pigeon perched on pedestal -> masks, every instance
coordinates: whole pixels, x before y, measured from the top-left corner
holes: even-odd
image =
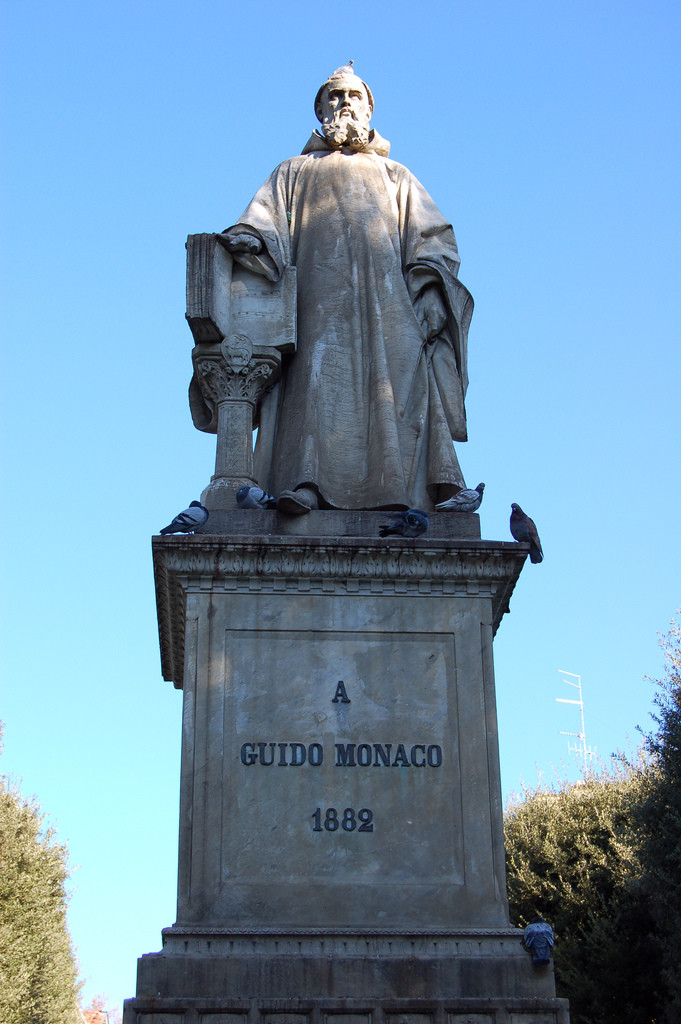
[[[427,514],[421,510],[417,509],[409,509],[409,511],[397,513],[397,517],[391,524],[383,525],[379,528],[379,533],[381,537],[392,535],[396,535],[410,538],[414,538],[426,532],[429,525],[429,519]]]
[[[171,523],[159,532],[163,535],[178,533],[191,533],[201,526],[207,521],[209,514],[208,510],[197,501],[192,501],[187,509],[175,516]]]
[[[537,564],[543,560],[543,553],[537,529],[533,520],[525,514],[517,503],[512,503],[511,507],[512,511],[510,519],[510,530],[514,539],[519,542],[530,542],[530,561]]]
[[[236,492],[236,502],[239,507],[245,509],[275,509],[277,506],[277,499],[272,495],[257,486],[242,485]]]
[[[539,916],[536,916],[530,924],[524,929],[523,942],[528,951],[532,954],[533,965],[537,967],[545,966],[550,963],[554,944],[554,933],[552,927]]]
[[[462,488],[451,498],[446,501],[437,504],[436,509],[441,510],[467,512],[471,513],[477,511],[482,501],[485,484],[480,482],[475,489]]]

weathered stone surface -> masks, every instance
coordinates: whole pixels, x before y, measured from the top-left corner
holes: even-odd
[[[178,922],[163,933],[164,949],[139,960],[137,999],[126,1004],[126,1024],[179,1013],[186,1022],[244,1014],[250,1024],[275,1011],[292,1020],[338,1014],[394,1021],[489,1019],[508,1024],[510,1012],[532,1013],[541,1024],[567,1021],[565,1003],[556,1000],[552,969],[536,971],[521,944],[521,932],[509,927],[505,889],[491,633],[505,610],[527,552],[521,545],[433,536],[415,542],[362,536],[285,536],[265,532],[278,514],[240,511],[230,514],[263,529],[261,534],[154,538],[154,554],[164,674],[184,689]],[[339,514],[346,525],[375,527],[381,514]],[[466,529],[477,527],[477,516],[453,516]]]
[[[267,999],[249,998],[234,1000],[224,998],[182,999],[167,999],[148,997],[125,1001],[123,1024],[245,1024],[335,1024],[340,1021],[344,1024],[439,1024],[569,1024],[568,1000],[542,997],[514,998],[485,997],[480,998],[453,997],[447,1000],[432,997],[403,1000],[397,998],[386,1000],[352,999]]]
[[[249,998],[255,993],[262,998],[293,999],[303,992],[310,999],[356,999],[360,993],[369,1000],[520,998],[549,998],[554,995],[552,970],[534,970],[520,942],[521,934],[517,929],[406,932],[338,930],[249,932],[232,929],[197,930],[175,926],[164,931],[164,951],[140,958],[138,972],[138,996],[153,997],[161,990],[165,998],[178,998],[187,991],[200,993],[205,997]]]
[[[294,351],[296,343],[296,267],[287,267],[276,282],[251,272],[237,264],[213,234],[190,235],[187,241],[187,318],[196,343],[192,355],[194,372],[189,389],[190,408],[195,427],[217,435],[215,472],[202,494],[202,502],[212,512],[234,508],[236,490],[242,484],[255,485],[252,443],[254,418],[264,396],[280,378],[282,354]]]
[[[287,267],[278,281],[270,281],[263,275],[251,273],[234,261],[213,233],[189,235],[187,242],[187,320],[197,345],[215,344],[245,334],[255,347],[273,347],[282,352],[294,352],[296,345],[296,267]],[[210,414],[209,409],[200,411],[192,407],[193,414],[198,418],[195,424],[199,429],[210,430],[210,424],[203,417]]]
[[[436,540],[422,544],[354,538],[201,538],[156,538],[154,544],[165,666],[185,691],[178,924],[251,927],[490,927],[507,925],[491,648],[495,603],[501,615],[525,554],[516,545]],[[182,675],[172,671],[184,659]]]
[[[437,537],[419,538],[416,542],[399,538],[381,539],[374,535],[385,516],[379,513],[312,513],[298,520],[274,513],[249,510],[223,514],[238,530],[253,522],[254,528],[249,535],[234,533],[230,536],[198,535],[191,537],[167,537],[154,539],[154,561],[163,676],[181,688],[184,674],[185,612],[186,591],[182,585],[188,573],[215,581],[215,586],[230,592],[298,592],[302,594],[333,593],[355,595],[368,592],[390,594],[437,594],[448,596],[482,595],[491,598],[491,623],[495,633],[505,611],[528,548],[511,542],[492,542],[469,539],[453,542]],[[296,541],[284,534],[264,531],[302,523],[316,526],[316,519],[355,517],[371,531],[368,536],[296,536]],[[472,528],[478,530],[478,516],[454,515],[450,520],[472,522]],[[254,532],[259,524],[263,533]]]
[[[293,537],[361,537],[379,539],[379,527],[395,519],[394,513],[381,511],[337,510],[313,511],[303,516],[290,516],[274,511],[237,509],[232,501],[232,508],[213,512],[202,533],[211,535],[238,536],[257,536],[264,535]],[[429,528],[427,534],[418,538],[418,544],[439,539],[480,539],[480,523],[478,514],[449,512],[435,512],[429,516]],[[400,544],[400,538],[388,537],[381,542],[388,547],[396,540]]]
[[[321,89],[315,108],[323,130],[313,134],[301,155],[285,161],[272,173],[234,227],[216,236],[191,236],[188,260],[188,318],[197,343],[212,342],[229,333],[241,293],[233,288],[236,273],[243,288],[243,316],[237,327],[253,340],[261,321],[271,315],[273,287],[286,290],[287,275],[296,274],[296,352],[282,364],[282,378],[259,401],[255,475],[260,485],[276,495],[297,488],[312,488],[323,508],[374,509],[388,505],[429,509],[465,484],[452,442],[466,440],[467,334],[474,301],[458,278],[459,255],[452,227],[422,186],[406,168],[388,158],[389,144],[369,127],[372,108],[367,85],[350,72],[339,75]],[[197,394],[196,375],[190,393],[193,418],[199,429],[215,429],[211,395]],[[260,332],[263,344],[279,345],[280,319],[270,331]],[[235,264],[227,266],[214,240],[227,249]],[[210,494],[203,499],[212,509]]]

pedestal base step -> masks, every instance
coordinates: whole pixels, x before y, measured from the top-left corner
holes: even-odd
[[[410,933],[318,930],[262,933],[218,929],[196,930],[175,926],[164,931],[164,950],[141,957],[138,962],[137,997],[125,1003],[124,1024],[569,1024],[568,1001],[556,998],[552,963],[536,969],[521,942],[522,932],[514,928]]]
[[[386,999],[376,1000],[348,999],[248,1000],[135,998],[125,1002],[123,1024],[569,1024],[568,1000],[555,998],[486,999]]]

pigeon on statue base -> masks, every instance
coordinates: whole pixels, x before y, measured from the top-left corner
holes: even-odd
[[[168,526],[164,527],[160,532],[163,535],[178,533],[191,533],[204,524],[207,520],[209,515],[208,510],[197,501],[192,501],[189,507],[177,515]]]
[[[517,503],[512,503],[511,507],[512,511],[510,519],[510,530],[514,539],[519,542],[528,542],[530,546],[530,562],[539,564],[543,559],[543,553],[537,529],[533,520],[525,514]]]
[[[236,492],[236,503],[240,508],[249,509],[275,509],[277,506],[277,499],[273,496],[259,487],[255,486],[242,485]]]
[[[480,482],[475,489],[462,488],[451,498],[446,501],[437,504],[436,507],[439,510],[465,512],[471,513],[477,511],[482,501],[485,484]]]
[[[382,525],[379,529],[379,533],[381,537],[393,535],[414,538],[426,532],[429,525],[429,519],[427,514],[421,510],[417,509],[409,509],[408,511],[396,513],[397,517],[391,524]]]

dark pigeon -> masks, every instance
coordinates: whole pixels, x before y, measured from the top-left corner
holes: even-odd
[[[510,519],[510,530],[514,539],[519,542],[528,542],[530,546],[530,561],[537,564],[543,560],[543,553],[538,533],[535,524],[531,518],[525,514],[517,503],[512,503],[511,507],[512,511]]]
[[[462,488],[451,498],[436,505],[437,510],[444,510],[474,513],[479,508],[482,501],[485,484],[480,482],[475,489]]]
[[[249,509],[275,509],[277,506],[277,499],[272,495],[257,486],[242,485],[236,492],[236,503],[240,508]]]
[[[176,533],[191,533],[204,524],[207,520],[209,515],[208,510],[197,501],[192,501],[189,507],[180,513],[173,519],[171,523],[159,532],[164,535]]]
[[[379,532],[381,537],[392,535],[414,538],[426,532],[429,525],[429,519],[426,513],[417,509],[409,509],[408,511],[397,513],[397,517],[392,523],[384,525],[379,528]]]
[[[554,942],[554,933],[552,927],[538,915],[525,929],[523,939],[524,945],[532,955],[533,964],[538,967],[550,964]]]

